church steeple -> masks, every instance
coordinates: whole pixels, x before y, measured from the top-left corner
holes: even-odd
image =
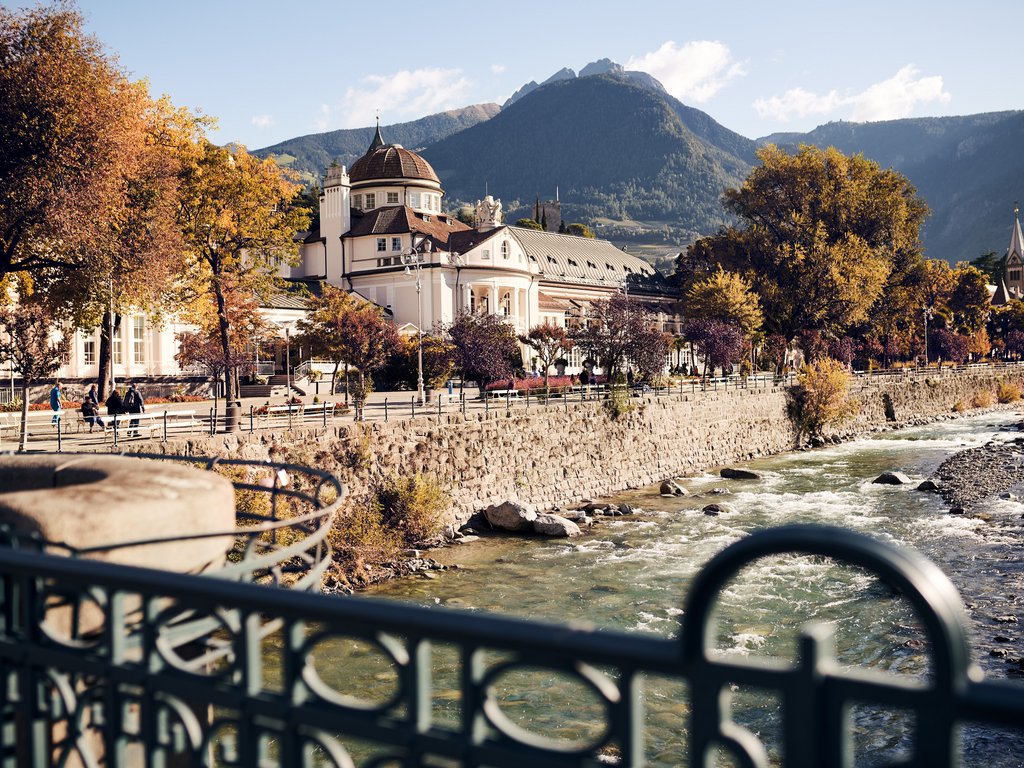
[[[1018,259],[1024,261],[1024,240],[1019,219],[1019,206],[1015,201],[1014,208],[1014,223],[1011,236],[1011,240],[1007,255],[1008,259],[1013,254],[1017,255]]]
[[[372,142],[367,151],[369,153],[382,146],[385,144],[381,134],[379,120],[379,116],[376,123],[376,131]]]

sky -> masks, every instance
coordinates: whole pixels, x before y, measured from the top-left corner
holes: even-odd
[[[382,125],[409,121],[444,110],[487,102],[502,103],[526,81],[542,81],[564,66],[577,71],[602,57],[655,75],[678,100],[706,112],[724,126],[752,139],[780,131],[805,131],[834,120],[867,121],[1022,109],[1020,44],[1024,21],[1017,1],[874,0],[801,2],[654,0],[561,0],[457,3],[396,0],[380,3],[352,0],[224,1],[78,0],[87,25],[132,79],[147,78],[153,96],[168,94],[174,102],[218,119],[210,138],[219,143],[235,141],[254,149],[305,134],[373,125],[378,111]]]

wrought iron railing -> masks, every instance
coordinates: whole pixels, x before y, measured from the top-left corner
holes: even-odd
[[[1022,687],[984,680],[970,661],[965,610],[948,579],[923,557],[845,530],[792,525],[753,534],[722,551],[698,574],[685,607],[678,640],[351,598],[338,598],[7,549],[0,551],[0,655],[4,765],[78,764],[120,766],[209,765],[238,766],[528,766],[643,766],[645,729],[644,680],[650,674],[687,683],[689,712],[676,725],[688,731],[686,746],[670,764],[711,767],[717,749],[743,768],[764,768],[771,764],[762,741],[732,720],[726,697],[734,684],[773,691],[780,703],[781,749],[771,762],[806,768],[851,766],[849,711],[854,702],[895,706],[912,713],[911,758],[900,765],[936,768],[958,765],[957,724],[968,721],[1020,728],[1024,722]],[[934,672],[924,680],[842,669],[830,657],[831,632],[820,626],[806,629],[795,665],[716,654],[713,607],[725,583],[747,564],[766,556],[789,552],[824,556],[865,568],[908,599],[927,634]],[[596,700],[600,714],[588,739],[567,742],[510,715],[509,680],[527,670],[542,671]],[[103,613],[103,629],[79,638],[64,638],[50,629],[51,596],[76,594]],[[170,640],[182,615],[206,617],[215,628],[186,647]],[[359,646],[364,668],[335,669],[325,658],[340,646]],[[447,655],[453,669],[441,676],[434,661]]]

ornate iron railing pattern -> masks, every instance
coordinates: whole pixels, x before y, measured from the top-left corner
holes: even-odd
[[[1019,727],[1024,723],[1022,687],[984,680],[970,662],[964,609],[950,581],[923,557],[852,532],[816,526],[791,526],[756,533],[726,548],[699,573],[686,604],[680,638],[660,639],[571,625],[552,625],[451,610],[403,606],[362,598],[337,598],[10,550],[0,551],[0,667],[2,671],[3,765],[92,765],[355,766],[390,768],[394,766],[596,766],[613,747],[620,766],[644,765],[643,678],[650,673],[686,681],[690,695],[688,755],[680,753],[678,765],[709,766],[711,752],[719,748],[744,768],[766,768],[770,762],[761,742],[730,719],[727,690],[736,683],[776,691],[782,702],[782,764],[804,768],[840,768],[850,765],[847,713],[852,702],[875,702],[911,710],[916,717],[913,758],[902,765],[935,768],[958,765],[953,725],[964,720]],[[894,675],[841,670],[830,657],[830,632],[820,625],[806,630],[795,666],[761,659],[740,661],[714,652],[715,625],[711,611],[722,586],[744,566],[764,556],[789,552],[825,556],[866,568],[910,600],[928,634],[935,669],[928,682],[909,682]],[[597,735],[584,743],[559,742],[511,722],[497,686],[502,677],[521,669],[542,669],[574,680],[598,700],[605,713]],[[356,680],[327,681],[316,654],[341,638],[360,643],[391,666],[394,688],[382,699],[369,701]],[[77,594],[103,612],[103,631],[86,638],[64,638],[51,630],[48,596]],[[431,648],[456,649],[458,680],[458,722],[437,717]],[[209,617],[219,628],[188,648],[167,640],[182,615]],[[350,740],[377,745],[364,755],[351,751]],[[279,626],[274,647],[266,646],[268,620]],[[125,642],[141,631],[140,644]]]

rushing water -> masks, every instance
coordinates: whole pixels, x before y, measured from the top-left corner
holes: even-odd
[[[846,526],[896,544],[915,547],[937,563],[956,584],[971,612],[975,659],[992,677],[1006,678],[1008,663],[988,655],[997,634],[1009,637],[1007,648],[1016,659],[1024,652],[1020,625],[997,622],[997,618],[1020,611],[1024,595],[1021,506],[1012,502],[995,502],[989,520],[949,515],[936,495],[870,483],[883,470],[900,470],[916,481],[927,478],[951,452],[1012,436],[1000,428],[1018,421],[1018,414],[1003,413],[879,435],[828,448],[765,459],[743,465],[761,474],[761,481],[728,481],[711,474],[687,479],[692,497],[662,498],[654,486],[615,497],[646,510],[637,517],[602,518],[599,526],[574,541],[496,537],[431,553],[439,561],[460,566],[435,578],[396,581],[376,589],[373,596],[553,620],[582,619],[602,627],[672,636],[678,632],[680,607],[694,573],[720,549],[755,529],[793,522],[815,522]],[[720,648],[730,653],[791,657],[798,629],[810,617],[831,621],[835,629],[840,662],[923,676],[929,675],[926,643],[915,619],[901,599],[892,597],[863,572],[805,558],[789,557],[760,561],[746,569],[720,597]],[[867,710],[856,713],[858,765],[882,765],[905,753],[908,742],[898,716]],[[677,698],[666,684],[649,688],[648,716],[653,765],[679,765]],[[973,728],[965,732],[966,764],[995,768],[1024,766],[1024,741],[1016,734]],[[770,703],[740,691],[737,717],[771,741],[772,721]],[[730,511],[718,517],[703,515],[701,508],[712,501],[726,505]],[[568,719],[574,707],[571,700],[562,715]],[[710,496],[719,487],[731,493]]]

